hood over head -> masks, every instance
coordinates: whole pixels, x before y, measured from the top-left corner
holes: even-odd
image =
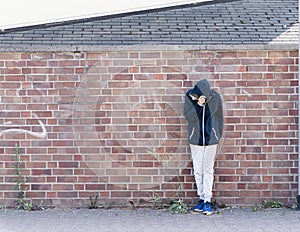
[[[205,79],[198,81],[197,83],[192,90],[191,89],[190,95],[192,95],[197,98],[198,98],[202,95],[203,95],[207,98],[209,98],[212,93],[212,90],[211,90],[209,82]]]
[[[198,81],[196,85],[199,89],[202,94],[203,95],[207,98],[209,98],[212,93],[212,90],[211,90],[209,82],[205,79]]]
[[[199,98],[202,94],[200,90],[196,84],[193,89],[190,90],[189,95],[193,98],[195,98],[192,100],[195,100]]]

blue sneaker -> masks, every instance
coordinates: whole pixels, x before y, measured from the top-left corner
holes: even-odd
[[[208,201],[204,203],[203,210],[203,214],[210,215],[213,213],[213,210],[211,206],[210,201],[209,203]]]
[[[202,212],[203,210],[204,204],[204,200],[199,200],[198,204],[193,208],[193,211],[196,212]]]

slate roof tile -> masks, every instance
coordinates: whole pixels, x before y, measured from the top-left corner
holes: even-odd
[[[154,45],[158,44],[173,45],[187,45],[248,44],[287,43],[298,43],[298,0],[238,0],[240,1],[221,2],[209,5],[197,4],[182,7],[135,13],[116,16],[94,18],[89,20],[85,19],[72,22],[63,22],[60,24],[42,25],[14,30],[10,30],[0,33],[0,47],[24,46],[34,46],[38,44],[42,44],[46,46],[63,45],[94,45],[98,46],[105,45]]]

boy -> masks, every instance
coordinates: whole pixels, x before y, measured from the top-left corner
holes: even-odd
[[[211,205],[212,190],[214,175],[214,163],[218,144],[223,132],[223,115],[222,100],[220,94],[210,88],[209,82],[205,79],[197,82],[193,89],[188,90],[185,96],[184,113],[186,119],[188,123],[188,141],[190,145],[194,171],[194,174],[197,187],[197,193],[200,199],[197,206],[194,207],[194,211],[209,215],[213,213]]]

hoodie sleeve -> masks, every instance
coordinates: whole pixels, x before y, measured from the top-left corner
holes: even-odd
[[[186,120],[191,122],[194,121],[198,120],[198,114],[202,112],[203,108],[197,104],[197,101],[192,100],[190,96],[189,97],[190,91],[188,91],[185,96],[184,111],[184,113]]]
[[[220,137],[221,137],[223,133],[224,121],[223,111],[222,100],[220,96],[219,97],[218,112],[217,110],[216,115],[218,122],[218,127],[220,128],[218,128],[220,133]]]

